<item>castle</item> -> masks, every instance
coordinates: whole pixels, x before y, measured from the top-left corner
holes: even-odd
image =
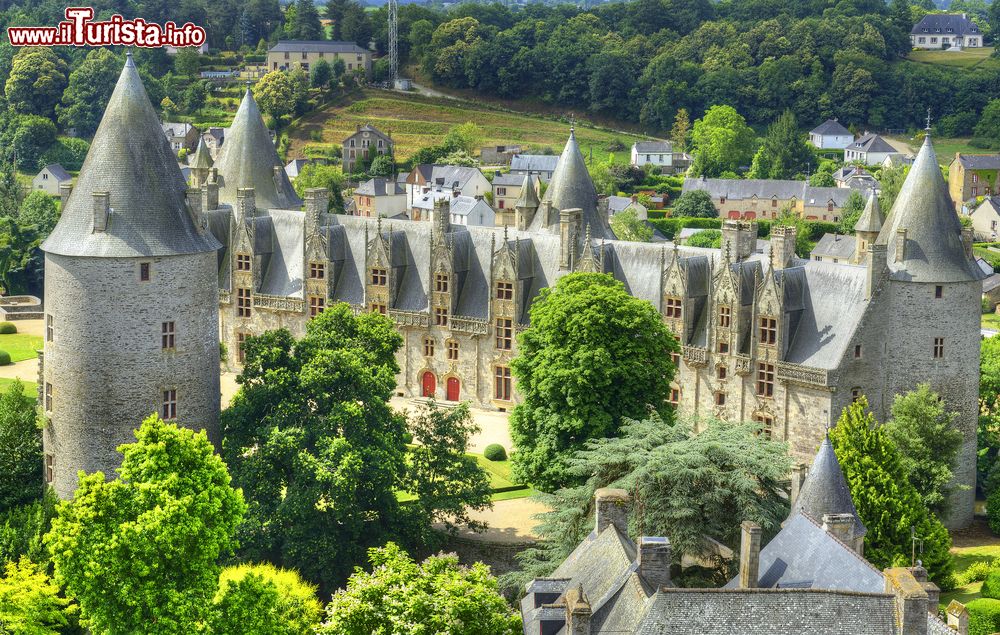
[[[47,244],[46,304],[56,321],[57,340],[46,345],[45,387],[51,384],[56,405],[46,443],[58,453],[57,471],[79,467],[82,460],[71,458],[87,443],[114,448],[101,435],[81,436],[79,430],[112,429],[93,415],[121,402],[114,425],[132,426],[177,382],[178,419],[213,426],[218,407],[217,355],[195,359],[192,337],[205,352],[214,345],[216,318],[230,365],[239,367],[244,339],[282,326],[301,337],[309,319],[334,301],[389,315],[402,335],[398,395],[470,402],[484,408],[509,410],[518,400],[510,369],[518,332],[528,327],[530,304],[541,290],[572,271],[609,272],[634,296],[653,302],[682,344],[670,398],[683,413],[760,421],[771,436],[786,441],[799,464],[808,461],[843,408],[864,393],[878,419],[885,420],[895,396],[925,381],[944,397],[965,437],[955,472],[959,484],[975,484],[981,273],[971,255],[971,234],[960,229],[928,136],[886,221],[871,213],[857,228],[858,263],[816,262],[795,257],[795,229],[775,226],[768,247],[759,250],[754,221],[725,221],[722,250],[615,240],[572,131],[541,201],[530,186],[522,189],[512,229],[452,226],[445,210],[435,209],[430,222],[388,221],[329,213],[325,189],[306,190],[303,202],[290,185],[250,91],[246,92],[215,165],[206,154],[193,161],[191,187],[186,191],[152,137],[115,138],[110,128],[154,118],[133,70],[127,65],[62,221]],[[151,348],[145,333],[172,320],[178,332],[176,353]],[[955,490],[950,526],[964,526],[972,520],[973,489]],[[154,258],[152,282],[110,276],[106,269],[138,267]],[[89,296],[82,299],[62,276],[87,282]],[[59,451],[59,429],[74,429],[72,444]],[[63,344],[81,352],[70,360],[59,356]],[[218,293],[218,315],[206,315]],[[68,400],[73,412],[58,412]]]

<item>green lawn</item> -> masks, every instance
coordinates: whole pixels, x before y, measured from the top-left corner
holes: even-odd
[[[929,50],[913,51],[906,57],[911,61],[966,69],[975,67],[987,61],[995,50],[991,47],[966,49],[961,51]]]
[[[529,486],[523,486],[514,482],[511,477],[511,467],[509,461],[490,461],[480,454],[469,453],[468,456],[475,458],[478,463],[489,475],[491,488],[494,492],[490,499],[494,502],[528,497],[534,494],[535,490]],[[397,501],[404,502],[415,500],[416,497],[408,493],[397,492]]]
[[[37,357],[36,351],[43,347],[43,341],[41,337],[27,334],[15,333],[17,334],[4,334],[0,335],[0,349],[9,353],[11,357],[11,361],[15,362]]]
[[[37,384],[33,382],[22,381],[25,396],[35,399],[37,395]],[[0,392],[6,392],[12,383],[14,383],[15,379],[9,378],[0,378]]]
[[[976,154],[988,153],[991,151],[969,145],[970,138],[947,138],[934,136],[933,139],[934,149],[940,165],[944,168],[948,167],[957,152]],[[908,137],[904,136],[887,136],[894,141],[901,141],[906,144],[914,155],[919,149],[918,145],[914,145],[912,140]]]
[[[982,561],[991,562],[1000,557],[1000,544],[984,545],[952,548],[952,552],[955,556],[955,570],[956,574],[966,569],[974,563]],[[946,607],[953,599],[965,603],[978,597],[983,582],[973,582],[947,592],[942,592],[940,599],[940,607]]]
[[[995,313],[982,314],[981,327],[985,329],[990,329],[1000,331],[1000,316]]]

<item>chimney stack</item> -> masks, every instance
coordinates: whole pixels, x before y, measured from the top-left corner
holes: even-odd
[[[741,545],[739,571],[739,587],[744,589],[757,588],[759,584],[759,561],[762,529],[757,523],[750,521],[744,521],[741,525]]]
[[[201,226],[202,201],[200,189],[193,187],[186,189],[185,195],[188,208],[192,218],[197,226]]]
[[[796,228],[791,226],[777,226],[772,228],[771,233],[771,252],[772,256],[771,263],[774,270],[786,268],[795,254],[795,248],[797,233]]]
[[[741,261],[751,256],[755,250],[757,235],[757,226],[755,221],[745,221],[728,219],[723,221],[721,232],[723,249],[728,245],[732,259],[737,262]]]
[[[110,191],[98,191],[92,193],[93,201],[93,232],[105,232],[108,226],[110,211]]]
[[[578,208],[568,208],[570,209],[560,210],[559,218],[561,254],[560,265],[560,269],[571,269],[573,264],[572,259],[576,254],[576,244],[580,231],[580,225],[582,217],[582,209]]]
[[[824,514],[822,518],[823,526],[824,530],[835,537],[848,546],[853,546],[854,542],[854,532],[855,520],[853,514]]]
[[[963,227],[961,231],[961,238],[965,253],[967,259],[971,260],[975,258],[973,251],[974,236],[972,227]]]
[[[896,240],[895,247],[895,262],[902,262],[905,258],[906,239],[907,229],[898,229],[895,239]]]
[[[59,190],[59,194],[63,207],[66,204],[73,189],[72,181],[60,183]]]
[[[927,635],[928,596],[926,592],[908,569],[900,567],[886,569],[883,571],[885,582],[885,592],[894,596],[896,607],[897,632],[907,635]]]
[[[242,221],[256,216],[256,209],[255,192],[254,188],[237,188],[237,200],[236,211],[238,219]]]
[[[566,608],[566,627],[565,631],[567,635],[590,635],[591,631],[591,626],[592,610],[589,602],[582,588],[582,585],[578,585],[577,588],[567,591],[565,596]]]
[[[671,547],[668,537],[640,537],[638,545],[639,557],[639,574],[655,589],[670,585],[671,579],[670,569],[671,563]]]
[[[869,255],[868,261],[866,267],[866,280],[865,295],[866,299],[871,299],[877,288],[878,284],[887,268],[887,249],[886,245],[877,243],[870,243],[868,247]]]
[[[791,483],[789,500],[790,505],[794,506],[802,487],[808,468],[805,464],[796,464],[792,467],[791,476]]]
[[[937,615],[937,613],[940,597],[940,590],[938,586],[929,580],[929,575],[927,569],[923,567],[919,559],[916,566],[909,569],[915,579],[921,586],[928,595],[928,610],[932,615]]]
[[[314,229],[319,227],[321,214],[327,211],[329,197],[327,188],[308,188],[305,192],[304,200],[305,202],[305,218],[308,229]]]
[[[630,504],[630,496],[626,490],[613,488],[600,488],[595,493],[596,523],[596,533],[600,533],[609,526],[615,526],[623,536],[628,536],[628,516]]]

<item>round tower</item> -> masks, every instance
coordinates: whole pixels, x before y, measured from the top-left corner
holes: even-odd
[[[43,433],[47,480],[61,498],[73,496],[80,472],[102,471],[110,478],[121,462],[116,446],[134,441],[133,431],[152,413],[194,429],[207,429],[210,439],[217,444],[220,406],[218,308],[216,252],[220,245],[185,204],[185,183],[130,55],[117,83],[73,191],[63,209],[59,223],[44,244],[46,330],[40,387],[47,424]]]

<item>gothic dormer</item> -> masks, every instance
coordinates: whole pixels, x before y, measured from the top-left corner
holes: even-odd
[[[718,355],[732,355],[739,351],[738,342],[741,306],[740,295],[741,279],[732,263],[730,249],[725,248],[721,267],[713,279],[712,314],[709,321],[710,344],[713,352]]]
[[[754,308],[754,332],[752,341],[754,362],[753,370],[755,383],[756,406],[753,410],[761,410],[769,400],[774,399],[776,378],[776,366],[781,357],[785,327],[783,303],[784,291],[778,276],[770,266],[765,274],[757,280]]]
[[[493,250],[491,269],[491,306],[490,315],[495,318],[499,317],[516,319],[517,314],[518,300],[522,291],[519,287],[519,251],[521,246],[517,240],[513,241],[508,239],[507,228],[504,228],[503,238],[499,246],[495,246]]]
[[[576,264],[576,271],[596,273],[604,272],[604,249],[603,238],[600,245],[594,246],[590,226],[587,224],[581,254]]]
[[[667,325],[682,344],[687,342],[684,326],[684,301],[687,295],[686,281],[678,248],[675,243],[672,257],[662,275],[661,312]]]
[[[232,224],[233,237],[230,243],[232,247],[232,270],[234,274],[234,282],[233,287],[254,290],[259,288],[261,263],[256,250],[257,213],[255,199],[255,192],[253,188],[240,188],[237,192],[235,215]]]
[[[455,268],[454,264],[455,250],[452,236],[438,231],[434,231],[431,238],[430,305],[431,324],[441,327],[447,327],[455,307],[454,299],[458,296],[457,280],[455,276]],[[438,224],[438,208],[436,204],[434,224]]]
[[[382,230],[381,217],[377,222],[375,235],[370,240],[366,224],[366,246],[365,299],[365,303],[368,310],[386,314],[392,305],[392,289],[391,284],[393,276],[391,254],[391,243],[389,235]]]
[[[328,240],[321,227],[321,214],[327,209],[328,196],[326,188],[311,188],[305,193],[304,258],[306,305],[311,318],[324,310],[332,293],[332,273],[329,269],[328,249]]]

